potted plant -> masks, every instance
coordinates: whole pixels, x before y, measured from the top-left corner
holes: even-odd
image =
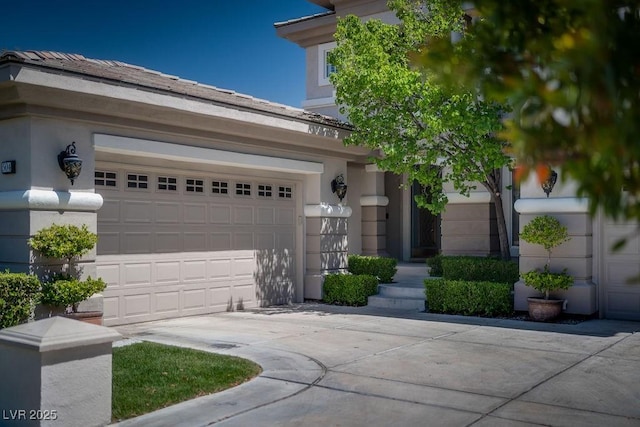
[[[61,259],[65,261],[62,267],[62,272],[48,274],[42,284],[40,303],[55,307],[66,316],[98,324],[102,324],[102,312],[78,312],[78,304],[96,293],[102,292],[106,288],[106,284],[99,278],[93,280],[90,276],[84,280],[78,279],[79,273],[73,264],[74,260],[90,251],[97,244],[97,235],[89,231],[85,225],[79,227],[72,225],[54,225],[40,230],[29,240],[30,247],[45,257]]]
[[[552,250],[561,244],[569,240],[567,228],[561,224],[556,218],[545,215],[536,217],[523,228],[520,238],[526,242],[543,246],[547,252],[547,260],[543,271],[533,270],[522,275],[525,284],[544,294],[544,298],[528,298],[529,315],[533,320],[540,321],[552,320],[561,313],[564,300],[549,299],[550,292],[555,290],[568,289],[573,283],[573,278],[566,273],[566,269],[559,273],[552,272],[550,267]]]

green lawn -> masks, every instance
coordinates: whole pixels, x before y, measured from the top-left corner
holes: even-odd
[[[180,402],[227,389],[240,384],[258,375],[261,371],[260,366],[250,361],[236,357],[221,355],[202,351],[147,342],[143,342],[113,349],[113,375],[112,420],[117,421],[137,416]]]

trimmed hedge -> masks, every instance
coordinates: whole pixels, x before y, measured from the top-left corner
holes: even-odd
[[[357,306],[362,306],[367,304],[368,296],[377,294],[378,290],[378,280],[375,276],[367,275],[332,274],[325,277],[323,289],[323,301],[330,304]]]
[[[429,268],[429,275],[432,277],[442,277],[443,273],[442,266],[442,259],[445,257],[439,253],[431,258],[426,259],[426,263]]]
[[[478,281],[483,281],[501,283],[516,283],[519,279],[519,267],[517,262],[513,261],[505,261],[497,258],[465,256],[443,256],[440,261],[442,266],[442,278],[449,280]]]
[[[30,317],[41,287],[40,282],[36,276],[22,273],[12,273],[8,272],[0,272],[0,329],[17,325],[26,322]]]
[[[378,278],[379,283],[391,283],[394,275],[397,271],[397,261],[395,258],[371,256],[351,255],[348,258],[348,270],[351,274],[358,275],[370,275]]]
[[[484,281],[470,281],[439,279],[425,279],[426,295],[426,304],[429,312],[438,313],[489,316],[509,315],[513,313],[513,299],[512,295],[513,285],[509,283],[499,283]]]

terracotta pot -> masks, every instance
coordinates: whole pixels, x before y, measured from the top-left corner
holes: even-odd
[[[62,316],[69,318],[97,325],[102,325],[103,315],[103,311],[81,311],[79,312],[74,312],[65,314]]]
[[[555,319],[557,317],[561,314],[564,300],[548,300],[541,298],[527,298],[528,303],[529,315],[532,320],[543,322]]]

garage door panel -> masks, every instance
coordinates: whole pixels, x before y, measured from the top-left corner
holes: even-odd
[[[152,237],[151,232],[124,232],[121,237],[122,237],[122,242],[121,253],[133,254],[148,253],[152,252],[153,245],[152,244]]]
[[[156,222],[164,224],[179,224],[181,221],[181,205],[176,202],[156,202],[154,207],[155,213],[155,218]]]
[[[256,224],[261,225],[273,225],[275,221],[275,208],[265,207],[260,207],[256,209]]]
[[[179,275],[180,269],[180,263],[177,261],[166,261],[162,262],[156,262],[155,267],[155,284],[169,284],[178,283],[180,279]]]
[[[184,260],[183,263],[183,274],[182,278],[184,282],[195,281],[201,281],[206,279],[206,260]]]
[[[180,296],[178,291],[162,292],[155,291],[156,307],[156,312],[166,314],[174,314],[178,316],[180,311],[179,306]]]
[[[138,201],[126,200],[122,202],[122,215],[124,222],[133,223],[151,223],[153,220],[153,203],[150,201]]]
[[[210,206],[210,220],[212,224],[231,224],[231,207],[215,204]]]
[[[185,224],[207,224],[207,207],[205,203],[202,203],[187,203],[183,204],[184,220]]]
[[[148,188],[128,188],[128,181],[121,182],[115,187],[95,189],[103,195],[105,203],[98,213],[98,242],[97,273],[109,283],[104,295],[105,326],[257,306],[260,299],[291,301],[294,296],[296,224],[296,202],[291,184],[277,185],[248,177],[242,179],[198,177],[196,173],[171,173],[172,183],[165,182],[168,171],[155,173],[142,168],[128,167],[116,171],[118,177],[125,178],[129,175],[148,176]],[[186,179],[198,182],[198,191],[188,191]]]
[[[145,294],[125,295],[123,299],[124,301],[124,311],[123,315],[126,317],[133,316],[149,315],[151,312],[151,301],[152,295],[149,293],[143,293]]]
[[[250,250],[254,248],[253,233],[236,232],[233,237],[234,239],[233,249],[238,250]]]
[[[245,206],[236,206],[233,210],[233,224],[239,224],[252,225],[254,220],[253,219],[254,210],[253,207]]]

